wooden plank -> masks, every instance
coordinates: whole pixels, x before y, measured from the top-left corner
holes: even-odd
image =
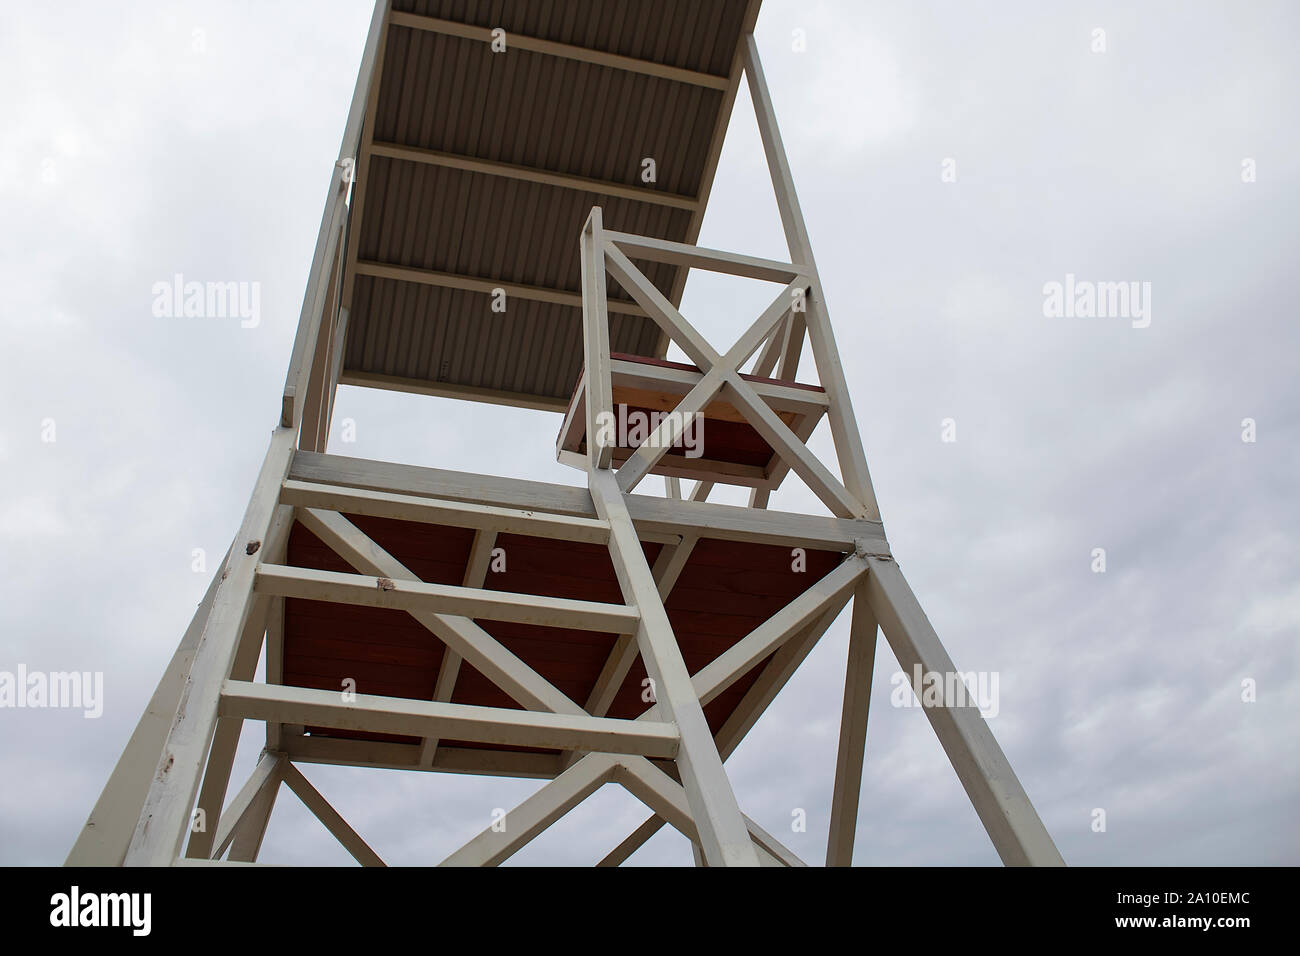
[[[615,780],[644,802],[663,819],[692,841],[697,850],[697,866],[700,865],[698,836],[683,787],[663,770],[644,758],[622,758],[614,776]],[[756,848],[769,858],[772,864],[780,866],[807,866],[800,859],[748,816],[743,816],[746,827]]]
[[[364,217],[370,175],[371,153],[385,58],[388,44],[391,0],[377,0],[371,26],[371,35],[376,38],[374,59],[367,70],[364,60],[354,96],[362,90],[362,77],[365,77],[364,108],[360,142],[355,152],[354,175],[355,184],[348,218],[346,243],[347,265],[344,271],[340,306],[351,312],[353,308],[356,264],[359,258],[361,228]]]
[[[420,745],[317,736],[286,738],[286,752],[293,761],[305,763],[436,772],[541,779],[551,779],[560,771],[555,754],[453,746],[441,742],[432,768],[419,764]]]
[[[841,605],[830,609],[802,635],[782,645],[715,736],[723,760],[730,756],[843,609]],[[655,835],[666,821],[657,815],[649,818],[599,862],[597,866],[618,866]]]
[[[727,384],[730,394],[753,426],[835,515],[844,518],[868,518],[868,507],[852,495],[775,413],[754,392],[751,386],[734,373],[729,373]]]
[[[757,866],[758,861],[743,824],[737,803],[693,688],[657,589],[614,475],[608,471],[596,470],[589,475],[591,491],[599,513],[611,526],[610,550],[625,598],[641,611],[636,637],[647,670],[653,682],[660,714],[679,728],[680,754],[678,761],[703,851],[710,866],[739,865]]]
[[[520,479],[505,478],[299,451],[295,456],[289,476],[294,479],[524,509],[588,517],[597,516],[590,494],[584,489]],[[888,546],[879,521],[841,519],[819,515],[801,515],[709,503],[701,500],[676,502],[653,496],[627,495],[626,507],[643,540],[652,534],[675,536],[696,532],[702,537],[822,550],[853,551],[857,540],[868,541],[873,552],[886,553]]]
[[[606,544],[610,530],[605,522],[595,519],[463,502],[301,481],[291,478],[282,485],[281,501],[295,506],[432,524],[594,543]]]
[[[726,354],[704,374],[673,410],[618,470],[618,484],[625,493],[635,487],[681,437],[688,423],[703,412],[725,383],[727,373],[737,373],[740,367],[753,353],[789,311],[792,292],[806,285],[806,279],[797,276],[737,340]]]
[[[607,241],[604,247],[606,269],[632,297],[644,312],[675,342],[695,365],[706,371],[718,362],[720,357],[703,336],[690,325],[673,304],[631,261],[619,248]]]
[[[312,261],[283,393],[280,425],[297,428],[302,421],[312,357],[315,353],[323,319],[331,266],[341,245],[349,214],[346,202],[351,179],[359,173],[361,163],[358,154],[364,118],[368,112],[373,116],[373,104],[378,92],[377,76],[381,68],[383,45],[391,0],[378,0],[373,13],[344,130],[332,176]],[[334,301],[335,307],[350,303]]]
[[[856,831],[877,634],[877,623],[870,606],[866,581],[860,581],[854,599],[834,786],[832,792],[832,803],[826,863],[828,867],[851,867]]]
[[[185,855],[191,858],[210,858],[215,824],[220,817],[242,729],[241,721],[219,720],[211,744],[197,806],[204,810],[206,820],[214,826],[191,832]],[[264,636],[269,634],[268,626],[272,610],[284,602],[270,598],[259,598],[250,611],[231,668],[231,678],[243,680],[253,679],[260,658]],[[289,533],[293,523],[293,508],[282,504],[277,508],[265,541],[258,553],[272,560],[282,560],[286,552]],[[267,816],[274,801],[273,794],[265,803]]]
[[[276,565],[262,565],[257,570],[254,587],[263,594],[409,611],[419,611],[478,619],[497,620],[614,633],[629,633],[637,627],[638,619],[636,609],[625,606],[432,584],[422,582]]]
[[[603,256],[604,238],[602,211],[598,206],[592,208],[583,228],[580,239],[584,355],[585,359],[587,455],[590,467],[608,468],[616,441],[608,445],[603,442],[604,432],[602,425],[612,414],[609,313]]]
[[[415,619],[523,707],[566,713],[583,713],[577,705],[471,620],[421,611],[410,612]],[[300,517],[304,525],[359,570],[396,580],[413,580],[416,576],[341,516],[333,513],[305,509]]]
[[[340,692],[227,680],[221,689],[221,715],[319,726],[348,730],[422,737],[430,736],[482,743],[554,749],[575,749],[674,758],[678,753],[678,732],[671,723],[620,720],[579,715],[517,710],[358,694],[345,702]]]
[[[815,284],[807,299],[807,331],[821,382],[831,400],[829,419],[844,485],[865,507],[864,517],[877,520],[880,515],[839,354],[822,299],[822,289],[809,237],[753,35],[743,37],[741,52],[765,154],[792,261],[811,269]]]
[[[239,856],[234,859],[244,862],[252,862],[255,858],[274,800],[274,795],[282,779],[282,768],[287,759],[281,754],[264,752],[250,777],[223,813],[216,831],[211,859],[220,858],[237,838],[241,841]]]
[[[324,420],[337,379],[332,377],[333,361],[340,318],[338,295],[343,253],[341,235],[345,225],[345,217],[341,216],[336,220],[335,227],[338,233],[333,244],[328,279],[323,289],[322,325],[311,360],[309,373],[302,396],[303,406],[300,429],[299,445],[315,451],[324,451],[329,427]]]
[[[492,553],[497,540],[497,532],[493,530],[480,530],[476,533],[463,580],[464,587],[479,588],[483,586],[492,558]],[[440,667],[432,700],[446,702],[452,699],[462,660],[459,654],[448,648]],[[435,737],[426,737],[423,743],[420,758],[421,764],[432,765],[435,759],[439,740]]]
[[[321,452],[327,451],[333,412],[341,377],[349,324],[350,314],[346,308],[340,308],[336,319],[329,377],[330,386],[325,395],[325,408],[320,421],[317,440],[313,450]]]
[[[605,51],[547,40],[510,31],[506,36],[507,49],[514,48],[669,80],[677,82],[720,90],[726,89],[729,80],[725,77],[616,54]],[[390,21],[399,26],[440,33],[481,42],[486,46],[493,41],[492,28],[474,26],[466,23],[403,12],[394,12]]]
[[[803,270],[796,264],[733,253],[659,238],[615,231],[606,231],[607,239],[631,259],[651,261],[704,269],[708,271],[773,282],[788,283],[798,277]]]

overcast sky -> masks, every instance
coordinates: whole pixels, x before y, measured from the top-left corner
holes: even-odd
[[[959,668],[999,674],[999,712],[990,725],[1069,864],[1300,864],[1300,686],[1296,650],[1300,626],[1300,383],[1296,297],[1300,156],[1300,9],[1288,2],[765,2],[757,31],[894,554]],[[237,527],[274,422],[313,245],[370,15],[370,0],[124,1],[0,6],[0,398],[0,671],[103,671],[103,717],[67,710],[0,709],[0,864],[62,863],[210,579],[192,569],[196,548],[214,569]],[[890,706],[895,661],[882,639],[877,655],[855,863],[996,864],[997,857],[921,710]],[[845,613],[728,764],[742,807],[810,863],[824,859],[847,633]],[[331,452],[581,485],[581,475],[553,462],[558,415],[342,388]],[[303,771],[389,863],[434,864],[536,788],[537,782],[308,766]],[[780,258],[786,254],[747,94],[741,90],[700,244]],[[513,859],[524,864],[596,862],[647,816],[643,805],[609,785]],[[262,320],[156,318],[151,287],[179,273],[192,280],[260,282]],[[765,305],[770,286],[691,278],[682,311],[723,348]],[[1045,316],[1044,286],[1076,281],[1149,283],[1149,318]],[[289,791],[281,793],[260,859],[301,864],[351,861]],[[688,842],[664,830],[632,863],[687,864]],[[242,784],[264,740],[261,724],[246,729],[231,790]],[[785,510],[820,510],[794,481],[771,504]],[[356,421],[357,442],[339,445],[341,419]],[[791,832],[794,810],[807,811],[807,832]],[[812,444],[833,461],[824,427]]]

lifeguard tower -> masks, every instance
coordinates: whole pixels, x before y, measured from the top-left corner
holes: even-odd
[[[848,602],[853,612],[826,864],[850,864],[878,626],[908,674],[956,671],[889,551],[815,261],[753,37],[760,0],[560,0],[536,3],[460,0],[380,0],[329,189],[276,426],[240,530],[67,861],[79,865],[255,862],[278,789],[287,784],[363,865],[383,862],[307,780],[301,768],[315,764],[537,778],[538,791],[443,862],[454,865],[496,865],[607,782],[620,784],[648,805],[649,819],[600,863],[619,864],[666,823],[688,836],[702,865],[804,865],[742,811],[724,763]],[[339,383],[549,411],[559,459],[583,477],[574,487],[343,457],[325,451]],[[788,245],[788,262],[695,246],[737,90],[747,82]],[[1063,861],[973,702],[943,704],[925,711],[1001,857],[1007,864],[1059,864]],[[709,343],[678,309],[691,268],[770,282],[771,303],[735,343]],[[251,778],[228,800],[236,745],[245,720],[266,722],[266,747]],[[826,507],[823,516],[769,510],[768,496],[793,471]],[[824,419],[834,441],[839,474],[809,451],[806,440]],[[722,483],[748,488],[748,508],[707,501]],[[667,359],[671,341],[686,361]]]

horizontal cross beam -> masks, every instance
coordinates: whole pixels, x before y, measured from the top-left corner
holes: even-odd
[[[362,694],[345,695],[335,691],[228,680],[222,685],[220,711],[222,716],[328,727],[342,730],[441,738],[511,746],[635,754],[670,759],[677,755],[679,735],[672,724],[475,706]]]
[[[299,507],[323,509],[344,513],[558,539],[603,544],[608,543],[609,529],[607,522],[594,518],[585,518],[488,505],[353,488],[289,479],[281,487],[281,502]]]
[[[639,618],[636,608],[628,606],[479,589],[263,563],[257,570],[254,585],[257,592],[271,595],[365,606],[448,614],[473,619],[482,619],[621,634],[635,631]]]
[[[653,534],[680,535],[690,532],[708,538],[846,552],[855,550],[856,541],[863,541],[872,553],[887,553],[889,548],[879,521],[742,508],[700,501],[680,501],[635,494],[625,496],[627,509],[643,541]],[[300,451],[295,455],[290,471],[291,478],[448,499],[590,517],[598,516],[590,495],[586,489],[521,479],[500,477]]]

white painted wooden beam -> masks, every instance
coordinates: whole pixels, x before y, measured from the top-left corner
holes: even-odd
[[[858,582],[854,598],[834,786],[833,790],[826,862],[827,867],[851,867],[858,814],[877,633],[877,622],[870,606],[866,580]]]
[[[867,565],[861,557],[853,554],[783,608],[692,676],[692,684],[702,704],[707,704],[787,641],[806,629],[831,609],[842,607],[849,594],[866,571]]]
[[[688,801],[682,785],[648,760],[635,757],[621,758],[613,779],[643,801],[663,819],[688,838],[699,848],[698,833],[691,815]],[[751,840],[760,852],[760,862],[781,866],[807,866],[797,856],[749,817],[742,815]]]
[[[727,374],[728,397],[761,436],[798,475],[835,515],[842,518],[861,519],[868,517],[868,507],[848,491],[845,487],[757,394],[749,383],[733,372]]]
[[[606,269],[632,297],[640,307],[682,350],[697,367],[705,371],[718,362],[720,356],[700,333],[694,329],[673,304],[615,244],[606,241],[604,248]]]
[[[408,611],[413,618],[524,707],[555,712],[581,714],[581,708],[474,622],[466,618],[419,611]],[[417,576],[339,514],[313,509],[302,509],[300,516],[303,525],[360,572],[397,580],[417,581]]]
[[[974,701],[957,706],[931,706],[923,708],[1003,862],[1008,865],[1065,865],[1063,860]],[[918,667],[922,675],[933,673],[946,677],[958,672],[893,559],[871,556],[867,588],[870,605],[905,674],[912,675]],[[913,688],[923,700],[924,686]]]
[[[284,782],[351,855],[363,866],[384,867],[384,862],[378,855],[292,763],[286,762],[283,767]]]
[[[630,258],[704,269],[708,271],[774,282],[787,283],[798,277],[803,270],[799,265],[718,250],[652,237],[607,230],[606,238]]]
[[[806,286],[807,280],[797,275],[720,360],[701,375],[698,381],[618,470],[618,484],[625,493],[631,491],[681,437],[692,420],[703,413],[714,397],[725,386],[729,373],[735,373],[790,311],[794,293]]]
[[[584,489],[529,480],[482,475],[300,451],[295,455],[290,475],[293,479],[493,505],[502,507],[598,518],[590,493]],[[824,550],[853,551],[858,540],[868,541],[873,552],[884,553],[889,550],[880,522],[749,509],[705,502],[697,485],[690,501],[675,502],[661,497],[635,494],[626,496],[626,507],[642,538],[697,533],[703,537]]]
[[[301,507],[433,524],[602,544],[608,541],[608,525],[599,519],[585,518],[494,506],[301,481],[291,478],[282,485],[280,501]]]
[[[672,724],[474,706],[361,694],[345,700],[340,692],[228,680],[221,690],[220,707],[223,716],[322,726],[343,730],[422,737],[433,735],[472,742],[552,749],[630,753],[673,759],[678,753],[678,732]]]
[[[807,302],[807,330],[821,383],[831,400],[829,420],[844,484],[852,495],[864,504],[866,518],[878,519],[880,515],[850,395],[832,330],[822,297],[822,290],[810,240],[754,38],[752,33],[742,38],[741,54],[768,167],[792,260],[810,269],[816,282]]]
[[[463,847],[444,860],[439,866],[497,866],[609,780],[617,764],[616,760],[607,754],[588,754],[554,780],[548,783],[500,820],[489,826]]]
[[[843,609],[843,603],[829,609],[799,637],[789,640],[779,648],[714,738],[724,761],[731,755]],[[663,818],[653,815],[601,860],[598,866],[619,866],[655,834],[665,823]]]
[[[334,167],[291,355],[281,407],[281,426],[296,428],[302,423],[308,382],[322,324],[330,320],[325,315],[326,300],[329,294],[332,265],[341,246],[349,215],[346,201],[350,185],[364,157],[358,156],[364,118],[374,112],[373,107],[378,91],[377,77],[382,67],[384,43],[391,0],[378,0],[373,12],[337,159]],[[333,297],[333,310],[351,304]]]
[[[587,453],[589,467],[605,469],[610,467],[616,440],[604,444],[607,430],[605,424],[613,413],[610,367],[609,309],[603,253],[604,245],[603,215],[600,206],[591,209],[580,236],[580,248],[583,328]]]
[[[482,588],[492,560],[492,554],[497,538],[497,532],[481,528],[476,532],[463,581],[465,587]],[[436,701],[448,702],[452,700],[462,661],[461,656],[450,647],[446,647],[440,665],[432,699]],[[437,737],[426,737],[422,743],[420,758],[421,765],[432,766],[435,759],[439,741]]]
[[[257,569],[255,583],[258,593],[312,600],[460,616],[472,619],[483,619],[616,633],[628,633],[636,629],[638,618],[636,609],[621,605],[484,590],[306,568],[264,564]]]
[[[67,858],[65,866],[120,866],[124,859],[150,786],[150,782],[171,726],[199,637],[206,623],[220,579],[216,573],[209,586],[140,719]],[[222,559],[223,567],[229,557]]]
[[[182,842],[188,830],[204,764],[215,730],[220,688],[229,673],[254,597],[252,585],[262,546],[277,509],[278,492],[291,462],[296,434],[292,428],[276,429],[229,558],[219,573],[221,579],[176,711],[124,862],[128,865],[170,865],[180,854]]]
[[[314,764],[523,778],[530,779],[553,779],[562,769],[556,754],[449,746],[444,742],[439,744],[432,767],[423,765],[418,761],[422,745],[351,739],[314,735],[285,738],[285,752],[294,762]]]
[[[639,541],[614,475],[610,471],[594,470],[589,475],[591,491],[599,513],[611,526],[610,550],[624,596],[641,611],[637,640],[650,677],[654,682],[656,700],[664,717],[677,725],[680,735],[679,765],[704,853],[711,866],[757,865],[757,859],[745,829],[736,800],[695,692]]]
[[[244,862],[252,862],[255,858],[273,805],[275,793],[281,783],[286,759],[283,754],[264,752],[250,777],[222,814],[216,830],[211,858],[219,858],[239,838],[241,843],[239,856],[234,859]]]

